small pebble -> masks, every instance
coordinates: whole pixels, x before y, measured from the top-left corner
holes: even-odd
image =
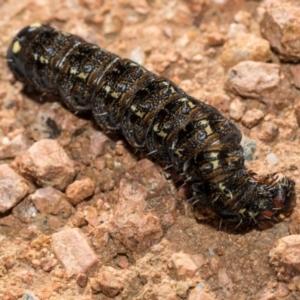
[[[270,165],[274,165],[278,163],[278,159],[276,155],[273,153],[269,153],[266,157],[267,161]]]

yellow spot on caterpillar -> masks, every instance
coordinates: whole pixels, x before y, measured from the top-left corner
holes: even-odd
[[[171,93],[175,93],[175,90],[173,86],[170,87]]]
[[[12,52],[16,54],[16,53],[20,52],[21,48],[22,48],[20,43],[17,39],[13,44],[12,48]]]
[[[135,114],[141,118],[145,115],[145,113],[141,111],[136,111]]]
[[[37,55],[39,54],[35,53],[33,54],[34,60],[36,60],[37,61],[39,56]]]
[[[165,137],[169,134],[166,133],[162,130],[160,130],[159,125],[159,123],[155,123],[153,127],[154,131],[157,132],[158,135],[164,138]]]
[[[209,135],[213,133],[213,132],[212,128],[208,125],[207,125],[204,130],[205,130],[207,135]]]
[[[217,169],[219,164],[219,160],[213,160],[212,162],[211,160],[212,167],[213,165],[213,170],[216,170]]]
[[[244,214],[246,210],[247,209],[243,208],[239,210],[239,214],[244,215]]]
[[[78,74],[77,77],[82,79],[86,79],[89,74],[87,73],[82,72]]]
[[[220,183],[219,184],[219,188],[222,192],[226,189],[226,185],[225,187],[223,182],[222,182]]]
[[[163,131],[159,131],[158,134],[160,136],[164,138],[165,138],[168,134]]]
[[[61,34],[65,36],[70,36],[72,34],[62,31],[61,30]]]
[[[42,56],[41,55],[39,59],[40,61],[40,62],[44,64],[48,64],[49,62],[49,61],[46,57]]]
[[[213,133],[213,131],[209,124],[210,123],[206,120],[202,120],[198,123],[205,126],[204,131],[205,129],[206,134],[209,135]]]
[[[31,23],[33,24],[29,25],[29,27],[36,28],[40,27],[43,25],[39,22],[34,22],[36,23]]]
[[[254,218],[255,217],[258,215],[258,212],[254,212],[250,211],[248,213],[250,217]]]
[[[109,93],[111,89],[111,87],[109,86],[105,86],[104,88],[107,93]]]
[[[194,108],[196,105],[192,102],[189,101],[187,104],[190,108]]]
[[[182,157],[182,155],[180,151],[181,150],[177,150],[176,149],[175,154],[177,154],[178,157]]]
[[[218,152],[211,152],[209,155],[210,158],[217,158],[218,154]]]
[[[156,123],[155,123],[153,127],[153,130],[156,132],[160,131],[159,130],[158,125],[160,124]]]
[[[71,67],[70,70],[70,74],[76,74],[78,70],[77,69],[76,67]]]
[[[136,105],[132,105],[131,107],[130,105],[131,112],[132,110],[135,114],[136,115],[142,118],[145,114],[143,111],[138,110]]]
[[[119,97],[121,93],[119,92],[115,92],[115,91],[111,93],[111,96],[114,98],[119,98]]]

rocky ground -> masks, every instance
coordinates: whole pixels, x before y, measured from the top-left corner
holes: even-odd
[[[233,230],[206,209],[197,212],[185,201],[190,196],[188,187],[178,188],[175,177],[141,153],[134,153],[121,137],[106,136],[87,116],[75,116],[49,95],[42,96],[33,91],[24,91],[22,84],[15,82],[5,59],[7,49],[14,35],[23,27],[37,21],[50,24],[66,32],[71,32],[123,57],[131,58],[157,74],[168,77],[191,95],[214,106],[236,123],[243,134],[247,167],[259,174],[281,172],[296,181],[296,193],[299,194],[300,68],[298,64],[300,60],[300,6],[298,1],[271,0],[259,1],[227,0],[220,1],[198,0],[181,1],[137,0],[102,1],[96,0],[40,0],[8,1],[0,0],[0,54],[0,108],[0,300],[67,299],[89,300],[128,299],[187,300],[234,299],[300,299],[300,211],[297,203],[291,216],[278,223]]]

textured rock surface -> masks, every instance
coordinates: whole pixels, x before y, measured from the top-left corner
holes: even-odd
[[[261,23],[261,31],[264,37],[269,41],[271,46],[274,50],[278,54],[280,58],[286,61],[299,62],[300,58],[300,46],[298,37],[300,33],[300,26],[299,22],[300,14],[300,6],[298,1],[288,1],[276,0],[274,1],[266,1],[264,14]]]
[[[33,203],[40,213],[47,215],[47,214],[60,215],[65,218],[71,217],[72,211],[72,206],[68,200],[65,194],[51,187],[39,189],[32,194],[28,197]]]
[[[160,240],[163,235],[163,231],[159,219],[151,213],[146,213],[144,209],[146,196],[146,189],[141,185],[137,183],[133,185],[129,183],[131,180],[126,178],[120,182],[120,197],[116,208],[114,217],[111,221],[109,230],[111,235],[123,243],[129,250],[137,252],[142,252]]]
[[[279,280],[290,281],[294,276],[299,276],[300,268],[300,235],[292,235],[281,238],[277,241],[274,248],[270,252],[269,257],[270,255],[270,262],[275,265],[277,272],[277,277]]]
[[[6,139],[2,146],[0,148],[0,159],[3,159],[14,158],[17,156],[21,155],[26,152],[26,151],[31,144],[30,140],[23,134],[19,134],[11,140]]]
[[[26,181],[12,169],[6,164],[2,164],[4,165],[0,165],[0,213],[4,213],[13,207],[25,197],[29,193],[30,189]]]
[[[225,43],[221,57],[222,63],[227,67],[232,67],[242,61],[255,61],[266,62],[271,60],[271,52],[269,43],[267,40],[257,37],[254,35],[245,33],[234,38],[230,39]]]
[[[171,258],[168,264],[170,270],[174,271],[174,273],[175,277],[179,280],[185,280],[186,278],[190,278],[194,277],[196,273],[200,268],[201,266],[205,264],[205,259],[200,255],[190,255],[183,253],[174,253]]]
[[[251,129],[251,128],[255,126],[263,119],[264,115],[263,111],[262,111],[258,109],[253,109],[247,111],[242,118],[242,122],[246,127]]]
[[[226,84],[227,88],[231,91],[241,96],[246,97],[257,98],[261,98],[264,94],[277,88],[280,82],[280,66],[276,64],[270,64],[258,62],[250,61],[243,61],[238,64],[230,69],[227,75]]]
[[[52,237],[53,249],[55,254],[59,260],[64,266],[68,275],[69,276],[76,275],[80,273],[86,273],[94,266],[98,263],[98,259],[83,233],[79,229],[76,228],[72,229],[67,229],[53,234]]]
[[[116,270],[114,268],[110,267],[102,267],[99,271],[97,275],[91,279],[92,283],[91,287],[93,292],[96,293],[102,292],[103,293],[107,296],[112,298],[118,295],[124,288],[124,282],[128,276],[128,272],[124,271]]]
[[[93,183],[89,177],[83,179],[75,181],[67,187],[66,192],[66,194],[72,204],[75,205],[79,203],[93,194],[95,187],[94,183]]]
[[[26,153],[22,156],[18,162],[19,169],[22,174],[31,178],[43,187],[50,186],[62,190],[71,182],[75,175],[74,164],[72,160],[67,155],[62,147],[55,140],[45,139],[37,142],[30,147]]]

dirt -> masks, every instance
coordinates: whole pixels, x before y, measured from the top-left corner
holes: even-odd
[[[58,212],[39,212],[30,196],[37,189],[44,187],[41,180],[27,179],[25,208],[11,209],[0,215],[0,300],[31,299],[153,299],[299,299],[300,293],[299,273],[292,281],[281,281],[274,266],[270,264],[269,253],[278,239],[289,235],[291,226],[289,217],[277,223],[236,230],[205,209],[197,212],[185,201],[190,196],[188,187],[177,189],[176,179],[160,166],[151,163],[143,153],[135,153],[122,138],[103,134],[89,116],[75,116],[60,104],[58,99],[23,90],[23,85],[15,81],[6,64],[6,51],[12,39],[24,26],[38,21],[77,35],[123,57],[134,59],[153,72],[169,78],[192,96],[215,107],[237,124],[247,142],[255,145],[255,150],[246,163],[247,167],[259,174],[281,172],[296,181],[296,194],[300,183],[298,167],[300,158],[299,141],[299,90],[294,86],[289,63],[280,63],[276,54],[267,49],[264,55],[252,55],[256,50],[254,46],[246,60],[271,61],[280,65],[281,71],[275,86],[253,97],[246,97],[225,88],[226,77],[231,67],[238,63],[236,55],[224,60],[224,49],[242,47],[237,43],[225,44],[241,31],[261,37],[258,8],[261,1],[218,1],[194,0],[150,1],[44,0],[0,1],[1,26],[0,31],[0,94],[1,164],[7,163],[20,174],[20,161],[33,144],[43,139],[56,139],[74,163],[75,177],[69,191],[74,197],[71,215]],[[80,228],[87,238],[98,262],[81,274],[68,274],[53,247],[51,235],[71,227]],[[84,200],[78,196],[81,188],[80,183],[87,179],[93,187]],[[179,263],[178,253],[182,253],[196,264],[191,271],[186,263]],[[127,240],[132,230],[138,234],[134,243]],[[21,135],[14,146],[7,147],[11,140]],[[31,216],[23,218],[30,208]],[[236,105],[243,113],[235,112]],[[110,274],[114,279],[110,279],[104,274]],[[276,159],[269,159],[271,153]]]

